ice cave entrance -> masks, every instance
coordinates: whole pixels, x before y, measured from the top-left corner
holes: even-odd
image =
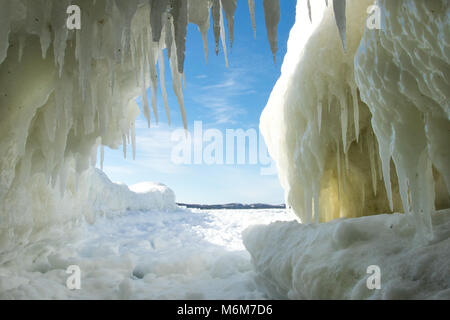
[[[309,1],[249,0],[246,6],[235,0],[0,0],[0,298],[96,299],[161,298],[192,299],[343,299],[449,299],[449,285],[450,131],[450,6],[447,0],[337,0]],[[379,270],[382,276],[372,288],[368,283],[368,270]]]

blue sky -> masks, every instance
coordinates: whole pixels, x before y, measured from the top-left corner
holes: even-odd
[[[233,53],[229,52],[228,32],[227,37],[229,67],[226,69],[222,46],[218,56],[215,55],[215,44],[212,29],[208,33],[209,63],[206,64],[201,36],[195,25],[189,25],[187,38],[185,67],[186,85],[184,92],[185,104],[188,121],[188,129],[192,132],[195,121],[202,121],[204,130],[211,128],[217,129],[224,133],[226,129],[258,129],[260,116],[274,85],[280,74],[281,65],[285,52],[290,29],[294,25],[296,0],[281,1],[281,19],[278,30],[278,49],[276,65],[273,61],[266,33],[262,4],[257,1],[255,14],[256,18],[257,37],[255,41],[246,0],[240,1],[236,11]],[[172,91],[170,71],[166,66],[166,83],[172,123],[168,126],[163,104],[161,91],[158,92],[158,103],[159,125],[152,122],[150,130],[141,112],[136,124],[137,147],[136,160],[124,159],[122,150],[105,149],[104,171],[114,182],[124,182],[129,185],[145,181],[155,181],[164,183],[174,190],[179,202],[208,204],[233,202],[250,203],[260,202],[273,204],[284,203],[284,193],[279,183],[277,175],[261,175],[261,165],[205,165],[176,165],[171,160],[171,153],[176,142],[171,141],[172,131],[182,127],[182,120],[176,98]]]

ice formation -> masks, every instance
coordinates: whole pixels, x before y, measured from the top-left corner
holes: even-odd
[[[244,235],[244,243],[252,256],[260,287],[272,297],[298,299],[450,299],[449,255],[450,243],[449,159],[448,144],[450,140],[450,3],[444,0],[427,1],[417,0],[394,1],[382,0],[376,2],[382,16],[381,29],[369,29],[366,24],[367,10],[374,1],[348,0],[346,4],[346,22],[338,28],[342,36],[340,41],[332,16],[343,8],[327,8],[319,2],[311,2],[312,23],[307,23],[309,14],[306,2],[298,1],[296,23],[291,32],[281,74],[261,118],[261,128],[270,152],[277,162],[280,180],[286,191],[287,202],[302,222],[279,223],[248,229]],[[367,286],[369,266],[379,267],[382,285],[373,291]],[[361,216],[393,211],[406,213],[385,214],[366,217]]]
[[[448,251],[448,210],[437,214],[436,209],[449,208],[450,70],[450,6],[447,0],[376,1],[384,17],[381,31],[365,28],[368,8],[374,0],[344,0],[322,1],[298,0],[296,24],[291,32],[281,77],[275,87],[261,119],[261,128],[270,152],[277,163],[281,182],[286,191],[286,200],[303,222],[324,221],[393,211],[410,213],[406,215],[369,217],[320,225],[279,224],[247,233],[246,243],[258,270],[273,287],[267,287],[271,294],[290,298],[324,297],[368,297],[361,287],[361,271],[351,261],[345,269],[339,269],[341,261],[358,250],[371,250],[388,268],[388,279],[399,282],[397,267],[410,286],[400,293],[388,290],[369,297],[447,297],[448,289],[447,259],[442,253]],[[0,265],[5,266],[20,254],[31,261],[34,255],[50,257],[41,240],[67,238],[67,231],[84,220],[93,221],[97,215],[151,207],[160,210],[174,210],[174,194],[162,185],[138,185],[132,189],[145,192],[138,195],[124,186],[114,185],[93,169],[99,146],[103,157],[103,146],[122,147],[126,156],[129,143],[135,156],[135,120],[139,112],[135,99],[142,95],[143,111],[150,127],[152,115],[159,122],[156,93],[159,79],[167,118],[171,121],[164,76],[164,50],[168,56],[173,88],[186,126],[182,87],[187,23],[195,23],[203,36],[206,61],[208,56],[207,35],[211,19],[217,53],[221,42],[227,63],[225,18],[227,22],[231,52],[237,0],[53,0],[0,0]],[[280,0],[263,0],[267,33],[274,59],[277,49],[277,25],[280,18]],[[73,3],[81,7],[81,30],[66,29],[66,8]],[[340,287],[323,295],[328,287],[320,281],[335,280],[333,266],[337,266],[343,278]],[[417,235],[429,240],[429,249],[411,244]],[[249,0],[250,18],[255,29],[255,0]],[[415,258],[414,263],[402,269],[400,262]],[[329,260],[306,264],[323,258],[322,254],[329,254]],[[322,249],[309,256],[308,247]],[[386,222],[393,226],[395,233],[386,230]],[[422,292],[415,285],[426,283]],[[123,283],[123,291],[127,292],[129,284]],[[384,244],[381,250],[374,243]]]
[[[409,1],[400,3],[384,0],[379,3],[382,12],[387,13],[383,32],[371,32],[366,30],[355,57],[355,79],[359,89],[361,98],[367,105],[372,116],[371,125],[378,142],[383,175],[391,210],[393,205],[389,174],[391,158],[395,166],[398,184],[404,212],[413,214],[420,232],[425,235],[431,235],[431,212],[435,211],[435,206],[446,208],[450,207],[450,155],[449,151],[450,135],[450,5],[448,1]]]
[[[448,142],[450,138],[449,106],[450,96],[450,40],[449,25],[450,7],[448,1],[441,0],[431,1],[376,1],[383,18],[381,30],[366,28],[367,10],[374,1],[348,0],[345,9],[341,7],[343,1],[334,1],[334,10],[320,2],[311,2],[312,24],[309,20],[306,1],[298,1],[296,22],[291,32],[281,74],[261,118],[261,129],[271,154],[277,163],[281,182],[286,191],[286,200],[303,222],[326,221],[341,217],[353,217],[393,211],[411,213],[421,238],[432,237],[431,213],[436,209],[450,207],[449,195],[450,185]],[[333,11],[339,16],[346,10],[346,19],[336,26]],[[339,38],[338,31],[342,36],[342,44]]]
[[[123,184],[112,183],[106,175],[97,168],[91,171],[91,179],[88,204],[91,204],[92,208],[96,216],[112,216],[125,213],[129,211],[148,211],[169,212],[176,211],[178,208],[175,202],[175,195],[173,191],[163,184],[151,182],[142,182],[138,184],[130,186]]]
[[[0,252],[11,252],[16,245],[24,246],[37,240],[48,226],[69,224],[89,214],[84,208],[91,180],[87,171],[95,165],[99,145],[103,157],[103,145],[115,148],[122,146],[126,157],[129,143],[135,157],[135,120],[140,111],[135,100],[139,95],[143,97],[143,112],[150,127],[151,117],[158,121],[156,92],[159,80],[168,121],[170,117],[164,74],[164,51],[169,58],[173,88],[178,100],[185,127],[187,123],[183,99],[182,85],[187,23],[196,23],[203,37],[206,59],[208,54],[206,41],[211,9],[217,46],[221,37],[225,49],[224,17],[228,21],[229,38],[232,46],[234,13],[237,1],[209,0],[81,0],[77,1],[63,0],[20,0],[16,1],[0,0],[0,215]],[[81,30],[68,30],[67,23],[69,5],[78,5],[81,10]],[[267,27],[272,30],[270,39],[275,55],[275,20],[270,18]],[[265,14],[274,16],[268,8]],[[150,88],[151,96],[147,97],[147,88]]]
[[[252,257],[253,263],[258,273],[257,280],[258,287],[270,297],[283,299],[450,299],[450,257],[448,253],[450,249],[450,209],[430,214],[435,234],[434,240],[425,246],[413,246],[416,231],[406,215],[396,213],[346,219],[340,219],[320,224],[301,224],[297,222],[277,222],[270,225],[252,227],[244,232],[244,242]],[[380,285],[378,289],[368,287],[367,283],[373,274],[369,266],[378,266],[380,273]]]
[[[249,254],[243,246],[241,232],[248,226],[257,223],[262,224],[293,219],[283,210],[215,210],[211,211],[179,209],[171,212],[154,211],[129,211],[126,215],[98,218],[95,224],[85,224],[81,225],[76,236],[68,234],[56,241],[42,241],[28,248],[26,258],[34,256],[34,260],[18,259],[7,264],[0,265],[0,299],[263,299],[268,297],[255,284],[255,272],[252,267]],[[66,286],[67,277],[66,270],[68,266],[75,264],[81,268],[81,290],[68,290]]]

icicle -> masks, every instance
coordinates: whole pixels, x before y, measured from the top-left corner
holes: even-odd
[[[398,170],[397,168],[397,175],[398,179],[399,191],[402,202],[404,213],[408,213],[407,214],[411,213],[411,208],[409,188],[409,182],[405,172],[403,168],[399,168]]]
[[[312,198],[308,188],[305,188],[304,193],[304,201],[306,217],[306,221],[303,223],[307,223],[308,224],[312,222]]]
[[[412,209],[415,217],[415,221],[418,231],[418,237],[425,240],[433,240],[433,230],[431,218],[432,214],[435,210],[435,184],[432,171],[432,163],[425,149],[420,156],[417,170],[419,174],[412,178],[412,183],[410,184]]]
[[[255,4],[254,0],[248,0],[248,4],[250,13],[251,21],[254,34],[254,38],[256,39],[256,30],[255,13]]]
[[[338,141],[336,142],[337,148],[337,163],[338,181],[338,198],[340,201],[341,197],[341,176],[342,178],[341,169],[341,159],[340,146],[340,142]]]
[[[383,178],[383,174],[381,158],[380,157],[376,157],[377,170],[376,170],[378,174],[378,180],[382,180]],[[378,154],[377,151],[379,152],[377,148],[378,144],[376,139],[374,139],[374,142],[375,154]]]
[[[135,124],[134,120],[131,124],[131,134],[132,150],[133,160],[137,159],[136,158],[136,137],[135,128]]]
[[[365,208],[366,206],[366,193],[365,186],[366,185],[362,184],[362,206],[360,207]]]
[[[263,0],[263,5],[265,12],[265,20],[268,38],[269,40],[271,49],[273,56],[274,63],[276,62],[277,44],[277,34],[278,24],[280,20],[280,4],[279,0]]]
[[[215,41],[216,47],[216,55],[218,55],[219,51],[219,43],[221,31],[220,20],[221,13],[221,9],[220,0],[213,0],[212,10],[213,24],[213,28]]]
[[[196,0],[189,0],[188,13],[189,22],[197,25],[201,33],[206,64],[208,64],[208,33],[210,26],[211,11],[211,7],[212,1]]]
[[[340,111],[341,127],[341,131],[343,147],[343,152],[346,153],[347,151],[347,138],[348,118],[348,112],[347,105],[344,99],[340,99]]]
[[[352,96],[353,105],[354,117],[354,121],[355,133],[357,144],[359,141],[359,130],[360,132],[359,123],[359,104],[358,99],[356,86],[352,86],[351,90]]]
[[[109,75],[109,83],[111,96],[112,95],[114,94],[115,80],[114,72],[113,61],[111,60],[108,61]]]
[[[122,137],[122,144],[124,159],[128,158],[127,157],[127,139],[125,134],[123,134]]]
[[[384,180],[386,191],[388,198],[389,202],[390,210],[393,211],[393,207],[392,190],[390,176],[390,167],[391,155],[389,146],[388,146],[383,143],[382,143],[380,144],[379,145],[379,153],[382,165],[383,178]]]
[[[171,12],[173,17],[174,29],[174,37],[177,49],[178,71],[179,73],[183,73],[184,66],[185,52],[185,45],[186,39],[188,18],[187,15],[187,1],[183,0],[172,0],[172,8]]]
[[[311,7],[310,0],[307,0],[307,3],[309,15],[310,22],[312,22],[312,18]]]
[[[345,154],[344,152],[345,167],[346,171],[345,172],[347,176],[349,172],[349,165],[348,152],[346,152]]]
[[[173,24],[173,17],[170,17],[170,15],[166,21],[165,30],[165,42],[167,50],[168,57],[170,60],[172,52],[173,34],[172,28]]]
[[[222,45],[224,52],[225,64],[228,69],[229,63],[228,65],[227,50],[226,46],[225,33],[224,22],[223,17],[222,10],[220,10],[220,34]]]
[[[321,130],[322,116],[322,110],[323,106],[322,105],[322,101],[319,101],[318,106],[318,116],[317,114],[318,121],[318,125],[319,135]]]
[[[159,119],[157,109],[157,73],[156,69],[157,57],[155,57],[155,47],[158,45],[152,42],[151,32],[149,32],[148,35],[149,48],[148,49],[148,56],[150,71],[150,85],[151,95],[152,109],[155,117],[155,121],[157,125],[159,121]]]
[[[163,18],[163,13],[167,12],[168,4],[168,0],[153,0],[151,2],[150,21],[152,33],[152,39],[155,43],[160,41],[163,24],[162,22]]]
[[[221,0],[221,3],[226,15],[227,22],[228,26],[229,37],[230,43],[230,53],[232,53],[234,37],[234,16],[237,6],[237,0]]]
[[[159,50],[158,67],[159,65],[160,82],[161,90],[162,92],[164,105],[169,126],[171,123],[170,114],[170,110],[167,96],[165,80],[165,67],[164,54],[162,50]]]
[[[319,181],[315,181],[313,187],[313,195],[314,215],[314,221],[315,223],[319,223],[320,221],[320,186],[319,188],[320,182],[320,177],[319,177],[314,178],[318,180]]]
[[[181,79],[180,74],[176,68],[177,62],[177,55],[170,55],[170,63],[169,65],[171,70],[172,80],[172,84],[173,90],[176,95],[179,106],[180,112],[182,116],[183,124],[186,131],[187,129],[187,120],[182,89]],[[173,37],[173,29],[169,23],[169,26],[165,33],[172,33],[171,39]],[[176,48],[176,43],[171,44]]]
[[[67,44],[68,30],[65,25],[66,23],[66,17],[60,14],[69,6],[69,0],[62,0],[60,1],[53,2],[52,13],[51,12],[52,20],[52,28],[54,33],[53,48],[54,57],[56,65],[59,65],[59,77],[61,78],[64,65],[65,52]]]
[[[372,134],[370,134],[367,143],[370,161],[371,176],[372,182],[372,186],[373,192],[376,197],[377,193],[377,176],[375,158],[375,142]]]
[[[100,162],[100,167],[103,172],[104,156],[104,148],[103,143],[100,148],[100,159],[101,157]]]
[[[209,62],[208,53],[209,55],[208,47],[207,36],[207,32],[202,32],[202,39],[204,51],[206,64],[210,63]]]
[[[346,51],[346,0],[333,0],[333,7],[336,23],[337,24],[342,43],[344,51]]]
[[[141,90],[142,104],[143,112],[148,124],[149,129],[150,127],[151,121],[149,105],[148,104],[147,88],[145,78],[145,64],[146,66],[144,59],[145,54],[144,53],[144,41],[142,36],[141,41],[142,50],[141,65],[141,86],[140,84]]]

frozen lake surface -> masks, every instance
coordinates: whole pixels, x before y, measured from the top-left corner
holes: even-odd
[[[260,299],[267,298],[256,287],[249,253],[243,248],[241,232],[245,229],[254,224],[268,224],[275,221],[293,220],[292,216],[280,209],[252,210],[201,210],[191,209],[168,213],[152,212],[130,212],[126,215],[113,218],[99,218],[94,225],[82,225],[76,236],[61,243],[49,242],[39,244],[44,253],[28,270],[0,269],[0,298],[68,299]],[[70,275],[65,273],[68,265],[78,265],[81,271],[81,290],[71,290],[66,288],[66,280]]]

